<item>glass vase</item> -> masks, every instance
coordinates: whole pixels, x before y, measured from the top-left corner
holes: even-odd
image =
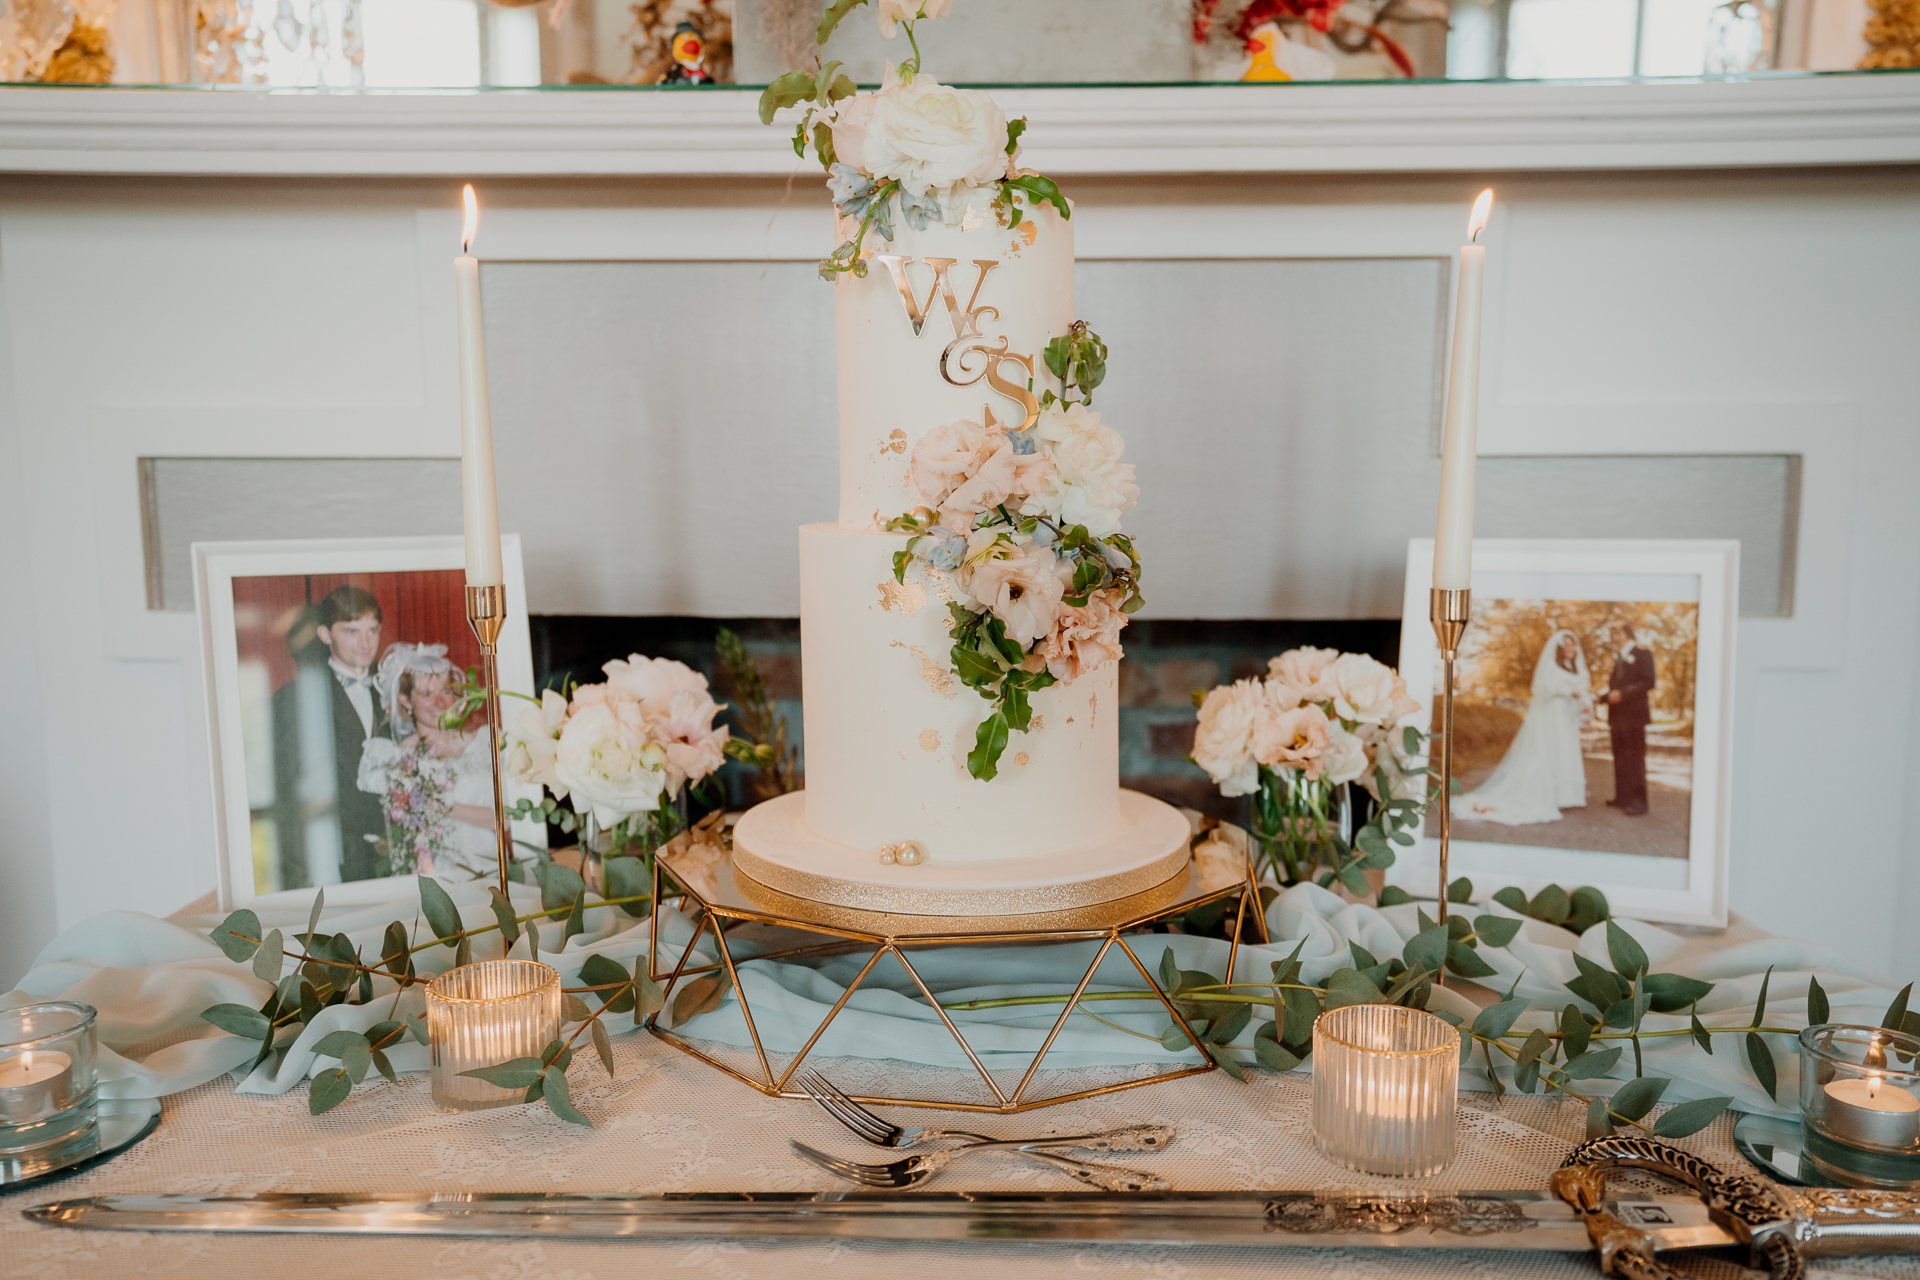
[[[503,1088],[461,1073],[541,1054],[560,1033],[562,996],[559,971],[543,963],[525,960],[502,960],[468,964],[438,975],[425,989],[431,1064],[431,1095],[436,1105],[455,1110],[475,1110],[521,1103],[525,1090]]]
[[[1250,828],[1268,872],[1281,887],[1313,881],[1322,866],[1331,871],[1342,861],[1352,841],[1353,809],[1350,785],[1306,778],[1299,770],[1260,768],[1260,787],[1252,798],[1253,818]]]
[[[1352,1005],[1329,1011],[1317,1018],[1313,1031],[1312,1129],[1317,1148],[1332,1161],[1361,1172],[1423,1178],[1442,1171],[1453,1159],[1459,1065],[1459,1032],[1444,1020],[1420,1010],[1384,1005]]]

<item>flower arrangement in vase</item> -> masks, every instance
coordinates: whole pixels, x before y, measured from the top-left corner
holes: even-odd
[[[1328,888],[1337,881],[1359,897],[1370,892],[1363,872],[1393,865],[1395,844],[1412,845],[1412,832],[1430,800],[1427,768],[1420,762],[1425,736],[1413,726],[1395,727],[1420,705],[1408,696],[1404,680],[1391,668],[1366,655],[1303,646],[1271,659],[1266,677],[1242,679],[1195,696],[1199,719],[1191,758],[1219,785],[1223,796],[1253,796],[1251,834],[1264,870],[1281,887],[1312,881]],[[1362,785],[1374,801],[1372,818],[1353,831],[1351,784]]]
[[[730,750],[729,728],[712,724],[722,706],[711,697],[706,678],[679,661],[634,655],[604,664],[607,681],[547,690],[515,719],[503,739],[504,769],[517,781],[545,788],[541,801],[519,800],[510,812],[513,817],[539,819],[580,837],[583,878],[602,889],[613,877],[603,864],[624,857],[645,858],[687,826],[686,796],[717,772]]]

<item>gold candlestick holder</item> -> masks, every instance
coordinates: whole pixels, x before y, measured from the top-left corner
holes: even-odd
[[[491,764],[497,843],[499,889],[502,895],[508,894],[509,867],[512,860],[511,833],[505,812],[500,741],[500,718],[497,670],[497,641],[506,617],[506,593],[503,585],[468,586],[466,590],[467,617],[480,646],[488,730],[491,748]]]
[[[1437,924],[1447,925],[1449,916],[1449,862],[1454,730],[1453,723],[1455,667],[1461,641],[1467,628],[1470,610],[1470,589],[1433,588],[1430,592],[1430,616],[1443,662],[1439,836],[1439,900]],[[1445,986],[1445,964],[1435,982]]]

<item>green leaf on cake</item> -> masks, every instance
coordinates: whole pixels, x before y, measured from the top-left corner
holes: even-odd
[[[775,78],[760,95],[758,106],[760,122],[764,125],[769,125],[778,111],[813,98],[817,90],[812,73],[797,70],[787,72]]]
[[[1055,182],[1043,176],[1032,174],[1006,180],[1004,186],[1026,192],[1036,204],[1041,201],[1053,204],[1063,219],[1071,219],[1071,207]]]
[[[1003,712],[997,710],[983,720],[976,734],[976,746],[967,756],[968,770],[973,777],[988,782],[997,776],[999,760],[1008,742],[1009,730],[1007,718]]]
[[[834,0],[827,5],[816,31],[816,44],[825,45],[839,24],[853,9],[866,2],[866,0]]]

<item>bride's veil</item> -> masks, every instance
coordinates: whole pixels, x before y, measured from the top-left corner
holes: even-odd
[[[1577,636],[1571,630],[1562,628],[1550,635],[1542,649],[1534,670],[1531,688],[1533,694],[1537,696],[1544,692],[1543,684],[1548,676],[1557,670],[1564,672],[1564,668],[1559,668],[1555,656],[1563,638],[1574,639],[1576,652],[1575,669],[1582,691],[1590,689],[1590,675],[1583,647],[1579,644]]]

